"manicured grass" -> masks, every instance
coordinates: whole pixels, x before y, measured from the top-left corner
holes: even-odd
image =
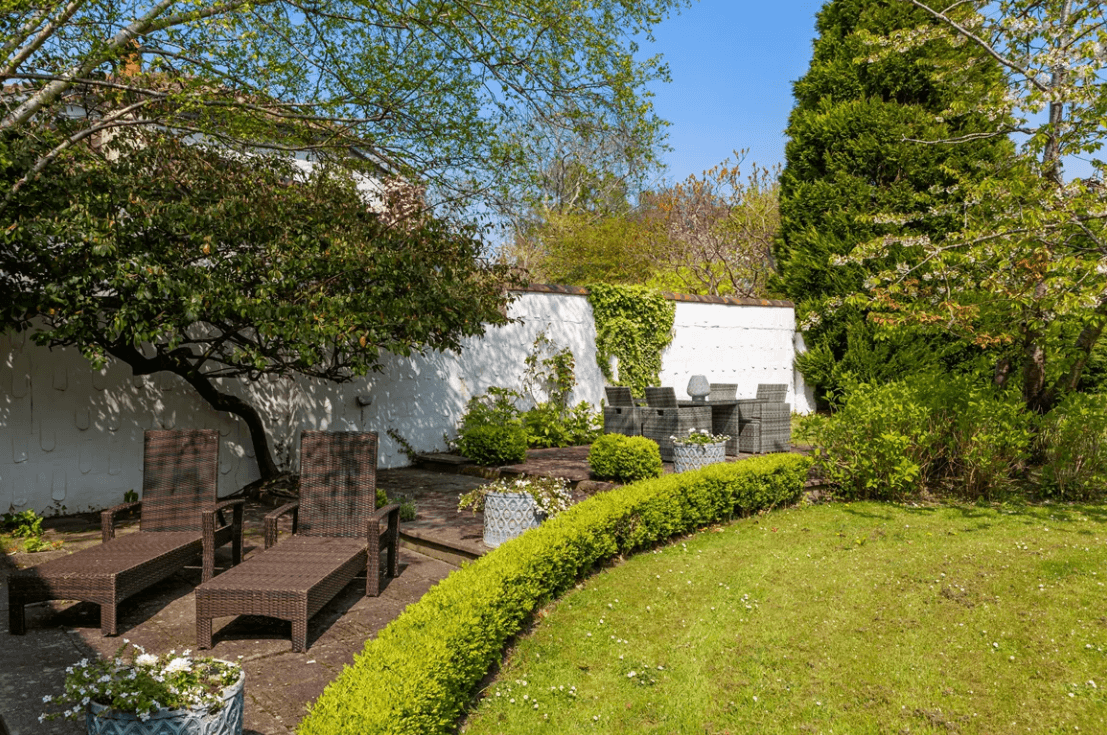
[[[520,640],[464,728],[465,733],[1012,733],[1107,732],[1107,509],[1100,507],[910,507],[857,503],[788,509],[716,527],[602,571],[543,611],[533,631]]]

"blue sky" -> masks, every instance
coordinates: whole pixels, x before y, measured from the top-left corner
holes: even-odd
[[[810,63],[815,32],[815,16],[825,0],[693,0],[692,6],[662,22],[655,30],[656,44],[643,44],[642,54],[662,53],[670,68],[672,83],[651,85],[657,115],[670,122],[668,143],[672,150],[663,157],[668,168],[663,177],[678,182],[720,163],[736,149],[749,148],[746,161],[769,167],[784,163],[785,127],[793,104],[792,83],[805,74]],[[1086,161],[1065,159],[1065,177],[1092,176],[1092,168]]]
[[[784,162],[784,129],[793,104],[792,83],[806,73],[815,36],[815,16],[823,0],[698,0],[680,14],[670,17],[656,28],[657,44],[642,45],[644,54],[661,52],[670,68],[672,83],[651,85],[657,114],[670,122],[668,144],[674,149],[665,155],[668,179],[679,181],[718,164],[737,149],[749,148],[746,161],[768,166]]]

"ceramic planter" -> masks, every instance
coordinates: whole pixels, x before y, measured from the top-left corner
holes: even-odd
[[[678,473],[699,469],[708,465],[725,461],[725,452],[726,442],[722,442],[703,444],[682,444],[674,442],[672,448],[673,453],[674,471]]]
[[[542,514],[537,504],[529,493],[502,493],[490,492],[485,495],[484,511],[484,530],[483,539],[485,544],[495,548],[504,542],[521,534],[527,530],[538,526],[542,519]]]
[[[144,721],[134,714],[115,711],[95,703],[90,703],[86,716],[87,732],[91,735],[241,735],[243,729],[244,671],[237,682],[223,690],[223,706],[213,714],[210,707],[202,707],[173,710],[159,710]]]

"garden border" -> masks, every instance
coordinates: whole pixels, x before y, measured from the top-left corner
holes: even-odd
[[[501,661],[506,645],[520,632],[539,607],[573,586],[600,563],[729,518],[795,502],[802,495],[811,459],[796,454],[778,454],[711,466],[698,471],[644,481],[596,495],[448,576],[379,633],[316,701],[297,730],[303,735],[336,735],[347,732],[423,735],[454,732],[485,675]]]

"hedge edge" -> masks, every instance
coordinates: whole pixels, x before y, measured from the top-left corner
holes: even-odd
[[[420,735],[453,733],[485,674],[500,661],[506,645],[540,606],[571,587],[598,563],[732,517],[792,503],[800,498],[811,460],[798,455],[776,454],[640,482],[594,496],[447,576],[379,633],[316,701],[296,731],[302,735],[334,735],[347,732]]]

